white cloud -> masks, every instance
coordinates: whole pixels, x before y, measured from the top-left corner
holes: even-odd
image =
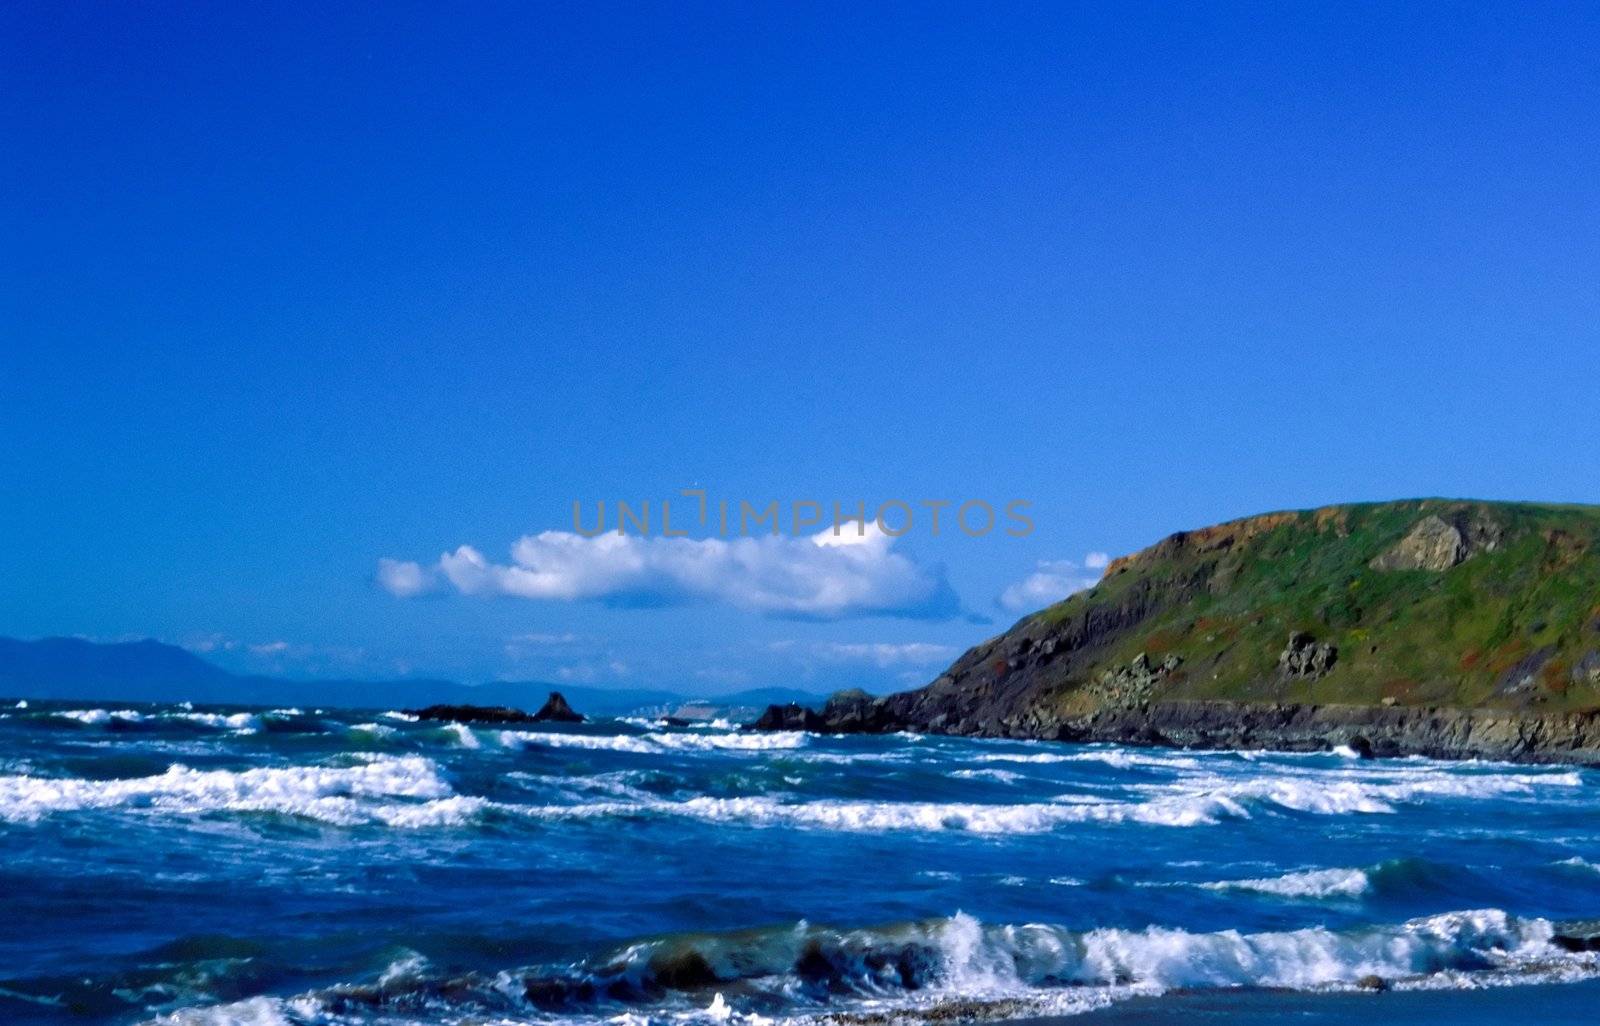
[[[582,640],[579,635],[572,633],[533,632],[517,635],[509,639],[509,643],[522,645],[545,646],[555,646],[572,644]]]
[[[919,665],[947,663],[958,654],[959,650],[951,646],[920,642],[906,643],[827,643],[816,645],[815,652],[825,658],[844,661],[860,661],[873,663],[881,668],[887,668],[898,665]]]
[[[1011,612],[1018,613],[1038,610],[1097,584],[1105,566],[1109,561],[1104,553],[1090,552],[1081,565],[1071,560],[1040,561],[1032,574],[1004,589],[996,600],[998,605]]]
[[[569,532],[549,531],[520,538],[512,547],[510,564],[495,564],[469,544],[442,555],[434,566],[385,558],[379,561],[378,582],[397,597],[412,597],[442,583],[467,595],[502,595],[549,601],[595,600],[623,605],[679,604],[706,600],[776,616],[822,619],[867,615],[943,618],[959,615],[959,604],[940,569],[925,567],[892,550],[894,539],[870,524],[864,536],[848,530],[835,537],[831,528],[809,537],[675,538],[607,534],[590,538]]]
[[[621,677],[627,674],[628,666],[620,660],[613,658],[608,660],[584,662],[566,665],[556,668],[554,675],[559,681],[569,683],[593,683],[608,677]]]
[[[436,585],[436,576],[416,562],[397,560],[385,557],[378,560],[377,581],[382,587],[397,597],[412,597],[430,590]]]

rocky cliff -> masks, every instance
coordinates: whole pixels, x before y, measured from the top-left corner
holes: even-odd
[[[840,693],[821,712],[774,706],[756,726],[841,731],[909,730],[982,736],[1114,741],[1206,747],[1324,748],[1343,744],[1374,753],[1600,762],[1600,507],[1418,500],[1267,514],[1177,534],[1111,564],[1098,586],[1032,615],[966,653],[927,687],[875,699],[860,692]]]

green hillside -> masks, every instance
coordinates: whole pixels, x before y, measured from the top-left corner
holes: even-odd
[[[951,674],[1003,677],[1032,669],[1030,692],[1076,707],[1154,698],[1361,704],[1475,706],[1572,710],[1600,707],[1600,507],[1420,500],[1340,506],[1259,516],[1174,536],[1110,566],[1101,584],[1022,621],[1005,635],[981,647],[1006,658],[970,665],[971,652]],[[1055,635],[1067,642],[1060,660],[1028,660]],[[1014,664],[1005,650],[1021,638],[1028,651]]]

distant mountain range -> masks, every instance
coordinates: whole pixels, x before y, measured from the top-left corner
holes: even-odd
[[[500,705],[538,709],[550,691],[560,690],[576,710],[590,716],[616,716],[640,712],[704,717],[729,716],[744,718],[772,703],[822,704],[822,696],[789,688],[762,688],[711,697],[688,695],[665,689],[605,689],[527,681],[468,684],[439,679],[357,680],[300,680],[231,673],[182,648],[151,640],[103,644],[75,638],[16,639],[0,637],[0,697],[138,702],[188,701],[202,704],[302,706],[397,709],[438,703]]]

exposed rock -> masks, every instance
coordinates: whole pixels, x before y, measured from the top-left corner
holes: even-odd
[[[1149,548],[1111,561],[1104,575],[1108,577],[1126,572],[1140,565],[1171,558],[1185,552],[1211,553],[1228,551],[1276,528],[1294,520],[1296,514],[1289,512],[1277,512],[1247,517],[1226,523],[1193,530],[1176,532]]]
[[[1023,619],[1009,630],[974,645],[927,686],[874,699],[856,691],[838,695],[821,709],[774,706],[754,725],[769,729],[853,732],[911,731],[984,737],[1314,751],[1346,746],[1361,754],[1581,763],[1600,762],[1600,509],[1429,499],[1264,515],[1177,534],[1111,565],[1100,585]],[[1273,701],[1313,682],[1324,705]],[[1546,642],[1555,652],[1537,665],[1508,666]],[[1127,654],[1182,651],[1181,664]],[[1469,559],[1481,559],[1470,574],[1436,578]],[[1373,581],[1370,566],[1416,574]]]
[[[829,730],[841,733],[879,732],[885,729],[896,729],[892,717],[883,702],[861,689],[849,689],[837,692],[829,697],[822,712],[823,719],[827,722]]]
[[[533,717],[534,722],[554,722],[577,723],[584,722],[584,716],[573,710],[560,692],[551,692],[546,702]]]
[[[1135,706],[1148,701],[1159,684],[1167,679],[1178,670],[1183,661],[1181,656],[1170,654],[1158,665],[1152,665],[1146,653],[1141,652],[1128,665],[1105,671],[1089,686],[1089,690],[1109,706]]]
[[[827,723],[817,711],[797,703],[769,705],[764,713],[750,725],[748,729],[768,731],[790,731],[794,730],[815,731],[827,730]]]
[[[1079,716],[1039,716],[1012,725],[1012,737],[1206,749],[1269,749],[1315,753],[1346,745],[1364,757],[1422,756],[1445,759],[1477,758],[1526,762],[1600,765],[1600,712],[1534,714],[1504,710],[1370,705],[1328,705],[1215,701],[1153,701],[1140,706],[1110,707]],[[828,731],[831,726],[822,714],[797,706],[773,706],[752,728]],[[960,724],[902,720],[886,722],[880,729],[950,733]]]
[[[1290,635],[1287,646],[1278,656],[1278,667],[1281,674],[1287,677],[1306,679],[1316,679],[1329,672],[1337,660],[1337,648],[1329,643],[1318,643],[1312,634],[1298,630]]]
[[[1355,986],[1361,989],[1378,992],[1386,991],[1389,986],[1385,979],[1375,974],[1369,974],[1361,977],[1355,981]]]
[[[1358,735],[1369,743],[1374,757],[1414,755],[1446,759],[1475,758],[1543,763],[1600,764],[1600,712],[1536,714],[1490,709],[1205,701],[1158,701],[1140,709],[1108,710],[1061,723],[1055,736],[1065,741],[1099,741],[1209,749],[1273,749],[1287,751],[1322,751],[1349,743]]]
[[[406,710],[407,714],[416,716],[419,720],[471,723],[529,723],[537,721],[537,717],[522,710],[503,706],[480,706],[465,704],[438,704],[415,710]]]
[[[1422,570],[1441,572],[1448,570],[1479,552],[1492,551],[1497,548],[1504,535],[1504,528],[1483,509],[1456,510],[1449,519],[1433,513],[1420,521],[1395,545],[1369,562],[1370,567],[1379,570]]]
[[[705,956],[692,948],[678,951],[665,951],[657,954],[648,962],[652,981],[661,986],[673,989],[689,989],[711,985],[718,981],[717,973]]]
[[[838,733],[882,733],[901,729],[903,722],[890,711],[885,702],[860,689],[848,689],[833,693],[820,712],[796,703],[770,705],[756,721],[748,725],[749,730],[799,730]]]
[[[1547,646],[1534,651],[1521,659],[1502,674],[1496,684],[1495,693],[1501,695],[1530,695],[1538,690],[1540,672],[1555,654],[1555,648]]]
[[[1410,532],[1390,549],[1373,559],[1369,565],[1375,570],[1425,570],[1440,572],[1454,567],[1466,557],[1467,543],[1459,529],[1435,515],[1430,515],[1414,526]]]
[[[1600,951],[1600,928],[1593,922],[1572,924],[1564,927],[1551,937],[1551,943],[1569,952]]]

